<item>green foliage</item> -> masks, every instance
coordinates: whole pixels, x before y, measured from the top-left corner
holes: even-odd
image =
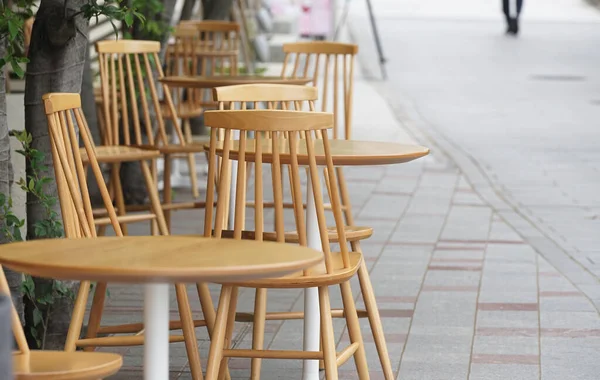
[[[11,131],[11,135],[15,137],[21,144],[21,149],[15,151],[24,156],[32,172],[25,178],[21,178],[17,183],[24,192],[33,194],[44,210],[44,218],[36,222],[34,226],[34,237],[39,238],[57,238],[63,236],[63,229],[59,216],[53,209],[57,202],[57,197],[45,193],[45,185],[51,182],[52,178],[42,175],[48,169],[43,163],[45,154],[31,147],[32,137],[27,131],[19,132]],[[42,285],[36,288],[33,278],[25,274],[21,287],[22,293],[30,302],[33,307],[31,318],[33,324],[29,329],[30,334],[36,341],[39,348],[44,348],[46,333],[54,305],[62,298],[74,298],[73,294],[63,282],[56,280]],[[12,199],[0,193],[0,221],[4,221],[0,227],[0,234],[12,241],[23,241],[21,229],[26,222],[18,218],[12,211]]]
[[[161,40],[166,33],[170,30],[169,24],[163,20],[161,16],[164,11],[164,6],[161,0],[131,0],[131,8],[141,15],[145,15],[145,19],[141,20],[139,25],[135,25],[145,38],[155,40]],[[128,39],[133,39],[133,23],[127,23],[128,30],[124,30],[124,37]],[[121,4],[125,2],[124,0],[120,0]],[[136,38],[140,38],[140,36],[136,36]]]
[[[0,40],[4,39],[6,43],[6,55],[0,59],[0,70],[6,65],[10,65],[15,73],[21,78],[25,75],[20,65],[29,61],[24,55],[23,43],[24,39],[24,21],[33,16],[34,0],[17,0],[13,7],[4,6],[4,1],[0,1]],[[128,27],[132,27],[136,18],[145,29],[155,32],[162,27],[160,22],[154,21],[147,23],[143,11],[150,6],[154,9],[159,5],[162,13],[162,3],[158,0],[134,0],[132,7],[123,6],[124,0],[106,0],[100,5],[97,0],[89,0],[78,11],[71,15],[70,19],[82,14],[87,20],[96,19],[97,23],[101,15],[106,16],[111,23],[116,35],[119,31],[114,23],[115,20],[121,21]]]
[[[84,17],[89,20],[95,19],[99,23],[99,16],[104,15],[109,19],[116,35],[119,32],[114,22],[116,20],[124,22],[127,27],[131,27],[134,23],[134,19],[138,19],[143,25],[146,20],[144,16],[135,6],[130,8],[126,6],[122,6],[123,1],[119,0],[106,0],[100,5],[97,0],[89,0],[87,4],[83,5],[77,14],[83,13]]]
[[[21,78],[24,76],[24,71],[19,64],[28,62],[27,58],[23,56],[24,35],[23,31],[24,21],[33,15],[34,0],[18,0],[13,8],[4,6],[4,2],[0,2],[0,40],[4,40],[6,44],[6,54],[0,60],[0,70],[6,65],[10,65],[15,73]]]

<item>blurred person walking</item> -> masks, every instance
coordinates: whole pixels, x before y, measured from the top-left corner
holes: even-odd
[[[523,0],[503,0],[503,11],[505,15],[507,24],[507,28],[506,33],[508,34],[517,35],[519,31],[519,17],[523,4]]]

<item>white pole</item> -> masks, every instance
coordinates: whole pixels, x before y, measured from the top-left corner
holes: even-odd
[[[237,183],[238,165],[238,161],[234,160],[231,160],[231,178],[230,185],[229,211],[228,228],[232,230],[234,228],[234,224],[236,201],[235,199]],[[232,140],[240,140],[240,130],[234,130],[232,134]]]
[[[144,324],[144,380],[164,380],[169,378],[169,284],[146,284],[145,289]]]
[[[305,290],[304,309],[304,340],[303,349],[306,351],[319,351],[320,327],[320,318],[318,288],[309,288]],[[308,176],[307,185],[307,200],[306,223],[308,246],[321,252],[322,248],[314,198],[310,176]],[[303,380],[319,380],[319,360],[304,360],[303,367]]]

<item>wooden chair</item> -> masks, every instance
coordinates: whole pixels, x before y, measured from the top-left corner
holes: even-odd
[[[173,33],[174,43],[167,48],[166,76],[192,76],[237,75],[238,43],[239,25],[236,23],[216,21],[204,21],[200,22],[189,22],[178,25]],[[201,115],[206,108],[214,109],[215,105],[210,96],[210,89],[186,89],[173,89],[173,97],[178,116],[181,120],[184,134],[187,143],[208,143],[208,136],[196,136],[192,135],[190,120]],[[193,197],[199,198],[197,174],[194,154],[187,154],[188,165]]]
[[[172,159],[177,155],[204,152],[204,144],[188,144],[180,127],[170,90],[166,85],[157,83],[164,75],[158,54],[160,50],[160,43],[153,41],[119,40],[120,41],[98,41],[96,47],[99,57],[102,94],[108,144],[115,146],[132,146],[159,150],[164,160],[163,185],[163,198],[162,205],[167,225],[170,226],[171,210],[200,208],[204,207],[203,201],[172,203],[171,172]],[[168,120],[179,142],[172,143],[167,133],[166,122]],[[166,116],[160,103],[159,90],[162,90],[167,112]]]
[[[352,139],[352,116],[353,102],[354,64],[355,58],[358,53],[358,46],[353,44],[321,41],[317,42],[301,42],[284,44],[283,49],[285,53],[284,65],[281,73],[282,77],[313,77],[312,85],[321,87],[320,106],[322,112],[333,112],[335,116],[332,138]],[[377,307],[367,268],[364,264],[359,271],[361,286],[369,320],[386,380],[390,380],[394,378]],[[341,196],[342,208],[347,226],[355,226],[352,210],[350,197],[342,167],[336,167],[337,186]],[[359,242],[371,236],[370,228],[355,229],[351,243],[353,250],[360,251]],[[358,313],[362,318],[366,314]]]
[[[205,124],[211,127],[211,139],[209,153],[209,177],[207,183],[207,205],[214,201],[216,163],[217,151],[223,160],[218,188],[220,196],[229,190],[228,174],[232,159],[238,162],[237,185],[232,195],[236,200],[234,228],[230,235],[223,232],[223,221],[226,217],[226,197],[218,196],[216,210],[206,208],[204,234],[215,238],[230,237],[240,240],[249,232],[254,240],[262,240],[265,232],[263,198],[263,164],[271,164],[272,189],[275,201],[275,228],[272,232],[280,244],[285,242],[283,198],[284,194],[284,182],[282,178],[282,163],[290,166],[290,191],[294,200],[293,210],[300,244],[306,247],[307,243],[298,153],[298,145],[306,141],[310,177],[312,181],[319,229],[324,255],[324,264],[296,274],[280,278],[223,285],[220,298],[207,367],[206,380],[218,379],[220,365],[223,372],[229,357],[253,358],[252,379],[258,379],[260,375],[260,362],[261,358],[282,359],[324,359],[327,380],[338,379],[337,367],[353,356],[360,379],[369,379],[365,353],[350,283],[362,261],[362,254],[348,250],[339,199],[335,192],[330,193],[341,251],[333,253],[330,248],[329,234],[327,230],[319,177],[321,172],[317,167],[313,145],[315,139],[322,135],[329,177],[325,180],[330,183],[335,180],[332,160],[329,150],[327,131],[333,124],[332,114],[281,110],[221,110],[205,112]],[[266,289],[300,289],[318,287],[321,315],[322,349],[314,352],[283,350],[263,350],[263,341],[265,319]],[[252,349],[241,350],[230,348],[234,321],[238,287],[256,288],[254,338]],[[329,295],[330,285],[339,285],[342,292],[345,313],[351,344],[340,353],[336,353]],[[245,229],[246,165],[251,160],[255,163],[254,178],[254,228],[250,232]],[[224,130],[224,140],[219,144],[217,140],[218,129]],[[238,145],[232,138],[238,131],[240,136]],[[237,144],[240,148],[234,154],[232,148]],[[255,137],[254,141],[247,138],[251,132]]]
[[[109,353],[74,352],[33,350],[29,349],[19,317],[13,305],[12,310],[12,329],[18,350],[13,355],[13,371],[16,380],[35,379],[72,380],[87,379],[101,379],[112,375],[118,372],[122,365],[122,358],[119,354]],[[10,300],[10,290],[4,272],[0,265],[0,294],[6,294]]]
[[[285,55],[281,76],[286,77],[313,78],[312,86],[321,87],[320,106],[322,112],[334,112],[334,119],[333,138],[351,139],[353,82],[354,76],[354,63],[358,50],[358,45],[332,42],[299,42],[282,45]],[[342,168],[336,168],[342,200],[342,205],[347,225],[353,225],[354,223],[351,211],[351,203]]]
[[[225,109],[227,105],[230,109],[239,108],[244,109],[248,105],[259,108],[262,102],[264,108],[292,110],[299,110],[305,108],[313,112],[318,95],[318,89],[313,87],[286,85],[252,84],[253,85],[232,86],[216,88],[213,96],[219,103],[220,109]],[[374,293],[366,265],[362,263],[359,272],[359,279],[362,295],[365,302],[366,310],[359,310],[359,318],[368,317],[385,376],[388,380],[393,377],[393,373]],[[363,226],[348,225],[347,219],[344,225],[345,237],[353,252],[361,252],[360,241],[372,235],[372,228]],[[269,320],[303,318],[303,313],[267,313],[265,317]],[[299,231],[285,231],[284,240],[288,243],[299,243]],[[257,314],[256,313],[240,313],[236,314],[236,320],[242,322],[254,322]],[[335,243],[340,242],[336,227],[328,227],[328,237],[330,242]],[[263,240],[277,241],[277,235],[269,232],[263,234]],[[332,315],[337,318],[343,317],[343,310],[333,310]],[[275,203],[268,200],[262,200],[263,207],[273,207]],[[246,202],[246,206],[255,207],[255,202]],[[331,194],[332,190],[326,181],[327,190]],[[251,232],[246,232],[247,237],[254,238]],[[289,205],[283,201],[283,205],[286,209]],[[231,235],[230,231],[224,231],[225,234]],[[327,170],[323,175],[328,176]]]
[[[79,94],[47,94],[43,97],[48,123],[49,133],[65,234],[67,238],[96,238],[96,223],[94,219],[85,174],[86,166],[90,167],[98,183],[108,218],[117,236],[124,236],[119,223],[121,216],[117,215],[103,179],[96,153],[99,149],[94,146],[81,109],[81,102]],[[100,346],[123,346],[144,345],[143,323],[134,323],[125,325],[101,327],[100,325],[107,287],[107,283],[97,283],[94,290],[94,295],[88,323],[86,338],[80,338],[87,301],[91,286],[89,281],[83,281],[80,285],[65,346],[65,351],[74,351],[78,346],[88,350]],[[181,321],[171,321],[171,329],[183,329],[183,336],[170,336],[170,342],[185,342],[192,375],[196,378],[201,378],[201,370],[193,320],[185,286],[178,283],[176,290],[178,304]],[[159,198],[149,166],[144,160],[140,160],[152,205],[162,235],[169,235],[163,216]],[[100,337],[105,334],[126,334],[132,332],[136,335]],[[123,157],[119,153],[124,147],[115,146],[105,148],[117,150],[116,156]],[[154,157],[154,151],[145,151],[149,157]],[[139,161],[139,153],[134,153],[134,159]],[[84,148],[79,148],[79,136],[83,144]],[[196,325],[204,325],[204,321],[199,321]]]

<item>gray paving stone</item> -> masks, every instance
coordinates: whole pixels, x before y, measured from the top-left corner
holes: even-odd
[[[513,379],[534,380],[539,379],[539,367],[536,365],[526,365],[504,364],[472,364],[469,380],[498,380]]]
[[[469,369],[469,365],[468,361],[449,363],[441,363],[428,360],[420,361],[415,361],[403,360],[399,374],[398,379],[407,380],[424,380],[429,379],[458,380],[467,379]]]
[[[486,311],[480,310],[477,314],[477,328],[483,327],[518,328],[539,328],[538,317],[538,312],[522,311]]]

